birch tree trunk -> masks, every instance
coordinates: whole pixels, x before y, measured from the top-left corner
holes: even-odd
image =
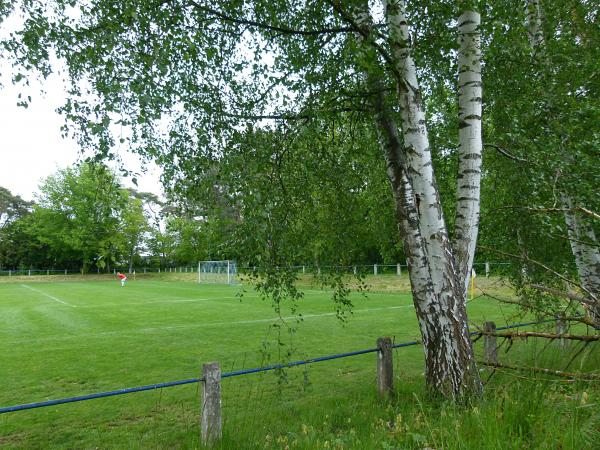
[[[578,215],[575,209],[575,203],[569,194],[562,192],[560,198],[564,211],[563,215],[566,223],[571,250],[574,258],[581,286],[589,292],[585,293],[592,298],[593,304],[582,304],[592,321],[600,328],[600,253],[594,230],[586,223],[586,219]],[[545,43],[542,28],[544,18],[540,0],[527,0],[526,10],[527,16],[526,26],[528,31],[528,35],[534,58],[544,64],[543,58],[539,58]],[[567,159],[573,157],[570,155],[564,155]],[[560,153],[565,154],[564,150]]]
[[[598,250],[598,245],[594,231],[585,221],[585,219],[575,212],[574,203],[570,197],[564,194],[561,197],[564,210],[564,216],[571,248],[575,261],[581,286],[587,290],[587,297],[591,296],[590,300],[594,300],[594,304],[582,304],[589,316],[596,325],[600,328],[600,254]]]
[[[544,38],[542,29],[543,17],[540,0],[527,0],[526,9],[526,25],[528,33],[528,36],[531,47],[535,52],[541,49],[541,48],[544,43]]]
[[[472,11],[465,11],[459,16],[458,25],[460,40],[460,47],[458,55],[459,118],[459,163],[457,181],[457,200],[455,226],[454,246],[457,265],[466,297],[470,275],[473,263],[478,232],[480,213],[480,196],[482,153],[482,95],[480,17],[479,13]]]
[[[368,83],[377,93],[374,106],[381,145],[387,165],[387,172],[394,192],[398,224],[404,238],[413,298],[422,336],[425,359],[427,385],[432,393],[450,398],[456,398],[480,393],[481,386],[469,334],[465,303],[465,292],[455,264],[435,180],[425,118],[414,61],[411,57],[404,3],[393,0],[384,0],[386,21],[389,28],[389,40],[395,70],[401,75],[402,79],[398,86],[397,100],[401,108],[402,136],[389,104],[390,99],[378,87],[377,75],[367,73]],[[356,14],[358,23],[370,20],[368,14]]]

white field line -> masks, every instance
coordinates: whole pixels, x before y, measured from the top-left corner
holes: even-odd
[[[147,300],[140,298],[138,302],[103,303],[95,305],[80,305],[77,307],[86,308],[95,308],[119,306],[141,306],[149,304],[162,304],[185,303],[193,303],[226,299],[239,299],[243,301],[245,299],[255,299],[261,297],[258,295],[253,295],[245,294],[241,297],[237,296],[200,297],[198,298],[172,297],[165,299],[165,297],[154,297]],[[309,293],[309,295],[315,295],[318,293]]]
[[[186,287],[179,285],[170,285],[171,282],[152,281],[144,280],[144,284],[155,284],[161,287],[168,286],[171,290],[192,291],[197,291],[199,286],[207,286],[198,284],[197,286],[193,287]],[[351,294],[360,295],[366,295],[367,297],[371,295],[395,295],[400,293],[394,292],[376,292],[367,290],[363,292],[356,291],[352,291]],[[306,294],[329,294],[334,291],[330,289],[306,289],[300,291]],[[246,292],[252,292],[251,288]],[[230,287],[230,289],[235,289],[235,287]]]
[[[224,299],[234,299],[238,297],[221,297],[199,298],[192,299],[179,297],[175,297],[174,299],[165,300],[163,296],[163,300],[152,300],[146,301],[142,299],[138,302],[130,302],[126,303],[122,302],[118,303],[103,303],[95,305],[82,305],[78,307],[83,308],[100,308],[104,307],[125,306],[143,306],[149,304],[162,304],[185,303],[198,303],[208,301]]]
[[[398,292],[383,292],[365,291],[359,292],[361,291],[351,291],[350,294],[362,296],[381,295],[389,296],[400,295],[406,295]],[[308,289],[301,292],[308,293],[315,293],[328,294],[334,292],[333,290],[318,290]]]
[[[84,335],[86,338],[93,337],[114,336],[115,335],[127,336],[131,334],[141,334],[150,333],[158,331],[174,330],[212,327],[217,326],[233,325],[256,324],[261,323],[276,322],[280,320],[277,316],[272,318],[248,320],[239,321],[203,323],[180,325],[128,329],[126,332],[122,331],[110,331],[77,335],[64,336],[40,337],[33,339],[24,339],[6,342],[5,343],[9,345],[16,344],[52,341],[58,341],[74,339],[80,339]],[[286,320],[309,319],[335,316],[338,313],[332,312],[327,313],[281,317],[281,319]],[[354,313],[365,313],[414,307],[411,303],[410,305],[403,305],[387,307],[369,308],[354,311]]]
[[[55,297],[44,292],[40,290],[36,289],[24,284],[19,285],[21,286],[35,292],[44,296],[54,301],[73,308],[76,308],[77,306],[68,303]]]

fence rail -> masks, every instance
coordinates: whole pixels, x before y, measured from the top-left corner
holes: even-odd
[[[201,382],[204,381],[204,377],[166,382],[142,386],[121,389],[53,400],[23,404],[0,408],[0,414],[76,402],[152,390]],[[282,369],[331,360],[378,352],[380,348],[376,347],[367,349],[335,354],[307,359],[249,369],[245,369],[221,373],[220,378],[222,379],[245,375]],[[556,319],[549,319],[541,321],[518,323],[496,328],[498,330],[517,328],[532,325],[536,325],[556,321]],[[403,343],[394,344],[390,347],[394,349],[417,345],[422,342],[416,340]],[[470,336],[479,336],[483,334],[478,331],[470,332]]]
[[[192,273],[197,272],[197,268],[190,266],[176,266],[160,268],[150,267],[134,268],[130,273],[128,268],[117,267],[109,271],[104,271],[97,269],[93,269],[87,272],[86,275],[92,275],[96,274],[105,275],[115,274],[119,272],[135,274],[158,273]],[[60,275],[80,275],[82,274],[81,270],[67,269],[11,269],[7,270],[0,270],[0,277],[25,276],[37,276]]]
[[[344,266],[324,265],[325,266],[305,265],[294,265],[285,268],[304,273],[319,272],[322,270],[328,270],[345,271],[356,274],[391,275],[396,275],[400,276],[407,271],[407,264],[398,263],[396,264],[360,264]],[[116,267],[109,271],[102,271],[96,268],[88,272],[88,274],[115,274],[119,271],[126,273],[140,274],[155,273],[197,273],[197,266],[178,265],[167,267],[134,267],[130,273],[128,267]],[[16,269],[0,270],[0,277],[5,276],[33,276],[56,275],[67,275],[82,274],[81,270],[69,269]],[[510,263],[502,262],[484,262],[480,263],[474,263],[474,268],[477,274],[483,274],[488,277],[491,274],[501,274]],[[240,267],[237,269],[241,272],[256,269],[252,266]]]

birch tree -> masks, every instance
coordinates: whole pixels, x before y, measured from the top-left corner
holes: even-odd
[[[181,179],[198,180],[217,162],[224,173],[231,155],[240,150],[240,137],[259,126],[270,131],[282,128],[282,123],[308,128],[311,123],[328,123],[333,136],[337,131],[336,123],[347,114],[356,122],[368,120],[379,138],[370,144],[380,148],[394,199],[397,224],[405,243],[414,300],[424,344],[427,383],[432,393],[458,399],[482,390],[467,327],[465,289],[476,243],[481,152],[481,94],[478,14],[470,3],[430,5],[415,1],[409,6],[436,11],[436,15],[421,17],[421,25],[435,22],[446,29],[451,19],[458,18],[462,43],[460,47],[460,124],[461,158],[458,183],[457,232],[453,246],[442,207],[429,139],[424,91],[420,87],[414,35],[409,26],[410,15],[405,1],[382,1],[382,21],[374,21],[375,13],[364,0],[345,2],[330,0],[293,4],[283,1],[228,1],[218,4],[191,0],[115,2],[100,0],[74,6],[70,1],[54,0],[42,11],[25,2],[23,9],[28,16],[24,29],[5,45],[20,66],[46,68],[52,52],[67,65],[71,92],[62,111],[82,145],[94,148],[99,157],[107,157],[118,138],[140,154],[157,159],[166,169],[165,181],[170,185]],[[286,190],[280,204],[273,198],[264,199],[267,246],[283,243],[268,225],[276,212],[285,223]],[[284,158],[263,160],[263,169],[277,169]],[[132,131],[124,137],[114,136],[113,122]],[[229,166],[231,176],[244,166]],[[437,65],[444,66],[439,56],[431,56]],[[327,174],[341,181],[344,174]]]
[[[562,191],[557,196],[562,207],[571,248],[581,285],[584,290],[584,294],[591,301],[582,305],[596,324],[600,327],[600,248],[593,229],[585,222],[589,219],[581,215],[574,200],[568,192]],[[542,6],[539,0],[528,0],[526,5],[527,17],[527,30],[533,56],[544,71],[548,71],[544,35],[542,27],[544,18]],[[560,157],[568,160],[574,158],[574,155],[564,148],[564,138],[559,138],[556,150]]]
[[[399,222],[405,242],[414,303],[420,325],[426,361],[426,375],[429,385],[435,390],[449,396],[459,396],[465,393],[479,390],[475,364],[468,332],[465,304],[466,283],[457,272],[434,174],[425,116],[415,63],[411,55],[411,49],[405,2],[385,1],[384,14],[389,31],[388,39],[392,66],[397,75],[397,95],[400,108],[401,133],[390,112],[389,99],[378,97],[374,102],[380,138],[386,162],[388,175],[393,189]],[[359,26],[363,29],[365,22],[360,20],[365,14],[357,14]],[[376,88],[379,83],[371,81],[371,87]],[[347,15],[338,4],[338,9],[342,15]],[[354,18],[345,16],[349,23]]]
[[[465,295],[467,290],[470,273],[472,269],[479,226],[481,172],[483,144],[482,139],[482,97],[480,15],[476,11],[466,10],[458,17],[458,26],[460,37],[460,46],[458,54],[459,88],[459,171],[457,181],[457,200],[455,226],[455,245],[458,269],[464,283]]]
[[[500,250],[502,257],[517,261],[511,275],[523,298],[551,314],[574,312],[573,303],[541,291],[539,287],[552,287],[556,292],[567,288],[581,293],[585,302],[578,305],[589,309],[593,289],[586,286],[585,271],[593,271],[597,265],[589,255],[597,251],[598,222],[593,213],[600,207],[597,194],[598,178],[598,124],[599,116],[597,62],[600,55],[592,43],[598,36],[597,18],[598,10],[592,3],[562,0],[552,3],[552,7],[543,11],[544,2],[530,1],[494,5],[494,20],[486,31],[488,38],[486,68],[488,84],[487,95],[487,177],[483,185],[487,192],[484,208],[489,212],[484,218],[482,231],[487,248]],[[499,257],[499,253],[488,253],[489,257]]]

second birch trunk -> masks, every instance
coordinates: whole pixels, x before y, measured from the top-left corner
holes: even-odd
[[[457,179],[457,199],[455,225],[454,247],[457,264],[466,297],[476,246],[480,213],[480,196],[482,153],[482,91],[481,68],[480,19],[479,13],[472,11],[466,11],[459,16],[458,25],[460,40],[460,47],[458,55],[459,118],[459,165]]]

